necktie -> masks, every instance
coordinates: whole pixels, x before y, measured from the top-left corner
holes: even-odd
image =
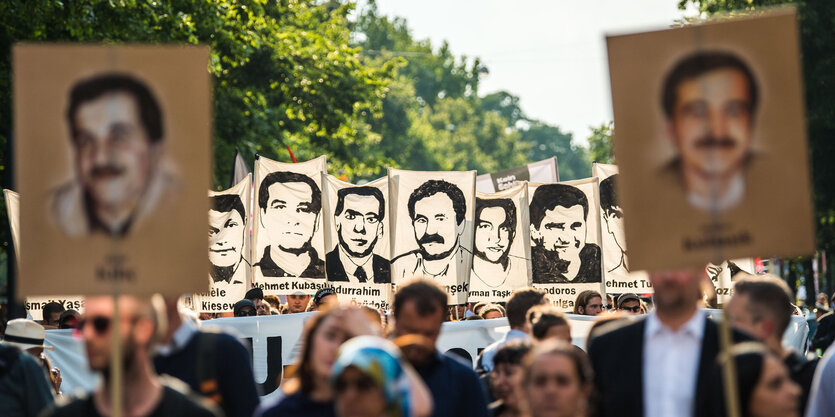
[[[367,276],[363,268],[358,266],[356,271],[355,271],[354,275],[358,280],[358,281],[363,283],[367,281]]]

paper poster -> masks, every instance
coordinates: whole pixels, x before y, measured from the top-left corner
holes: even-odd
[[[717,297],[717,303],[720,305],[725,305],[733,295],[734,276],[739,272],[745,272],[751,274],[755,274],[755,263],[753,258],[745,258],[741,259],[726,260],[718,264],[709,264],[706,268],[708,275],[711,279],[715,288]]]
[[[253,227],[254,264],[253,286],[263,289],[265,294],[287,294],[302,293],[311,295],[326,285],[324,257],[325,253],[322,206],[322,173],[327,171],[326,156],[321,156],[316,159],[301,163],[282,163],[259,156],[255,162],[255,189]]]
[[[630,271],[630,263],[628,258],[624,228],[624,215],[617,186],[619,179],[618,169],[616,165],[594,163],[592,169],[592,175],[599,178],[600,216],[600,221],[603,262],[605,266],[603,273],[606,292],[610,294],[635,293],[643,294],[653,292],[646,271]]]
[[[514,290],[531,286],[530,233],[528,214],[528,205],[527,184],[523,182],[517,186],[495,193],[476,193],[472,271],[470,275],[469,302],[505,302]]]
[[[326,272],[328,284],[334,288],[341,302],[350,301],[385,309],[389,307],[391,296],[391,285],[389,227],[388,219],[391,214],[388,202],[388,178],[386,177],[361,185],[354,185],[323,173],[324,201],[325,246],[328,250],[325,259]]]
[[[247,174],[238,184],[229,189],[217,192],[209,191],[208,232],[208,242],[209,272],[207,284],[208,291],[195,293],[192,297],[193,309],[198,312],[226,312],[233,311],[234,304],[243,298],[249,286],[251,278],[249,209],[250,205],[251,174]]]
[[[13,48],[15,104],[15,166],[21,201],[20,245],[27,248],[20,255],[20,291],[24,296],[62,293],[109,294],[116,290],[137,295],[155,293],[179,294],[204,288],[205,218],[193,214],[207,210],[205,190],[209,188],[211,127],[210,76],[207,70],[209,49],[202,46],[145,46],[25,44]]]
[[[523,181],[527,181],[539,183],[551,183],[559,181],[559,176],[556,156],[544,160],[531,163],[524,166],[513,168],[495,173],[478,175],[476,179],[476,190],[480,192],[491,193],[508,189],[516,186]]]
[[[705,263],[759,255],[788,257],[815,253],[815,238],[799,53],[797,16],[794,8],[783,8],[775,11],[652,32],[608,37],[608,45],[615,125],[615,151],[619,165],[622,207],[628,215],[625,219],[631,267],[644,270],[701,266]]]
[[[475,171],[449,172],[429,172],[409,171],[390,168],[388,172],[390,199],[393,214],[390,219],[392,234],[392,282],[396,284],[418,276],[434,280],[447,289],[450,304],[462,304],[467,302],[469,287],[468,283],[472,260],[473,220],[475,197]]]
[[[532,271],[533,286],[547,291],[550,301],[558,307],[566,311],[573,311],[574,301],[579,293],[586,290],[593,290],[603,293],[602,272],[603,268],[599,219],[598,177],[587,178],[587,179],[551,184],[528,183]]]

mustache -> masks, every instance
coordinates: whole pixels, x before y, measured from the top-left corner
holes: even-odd
[[[93,167],[90,171],[90,177],[105,177],[118,176],[124,174],[125,168],[110,164],[109,164],[107,165],[98,165]]]
[[[737,146],[737,143],[728,137],[727,136],[717,137],[709,135],[696,141],[695,146],[697,148],[703,149],[704,148],[724,148],[729,149]]]
[[[418,241],[418,243],[422,245],[424,244],[435,243],[442,244],[444,243],[444,239],[438,234],[428,234],[421,237]]]

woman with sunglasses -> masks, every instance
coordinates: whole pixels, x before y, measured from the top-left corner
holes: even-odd
[[[592,368],[584,352],[563,341],[546,341],[537,345],[523,358],[523,368],[522,385],[523,399],[530,417],[584,417],[589,415],[589,397],[592,390]]]
[[[362,335],[372,335],[379,336],[381,332],[380,326],[370,321],[362,310],[356,307],[335,307],[325,312],[321,312],[307,321],[302,338],[302,351],[298,362],[295,367],[294,377],[283,385],[286,396],[280,399],[277,403],[264,405],[262,411],[255,414],[265,417],[293,416],[298,417],[334,417],[334,391],[330,382],[333,365],[336,361],[340,346],[350,338]]]
[[[404,361],[398,348],[389,341],[374,336],[361,336],[346,342],[342,347],[333,369],[331,380],[336,396],[336,414],[341,417],[395,417],[428,416],[431,412],[431,396],[422,381],[408,363]]]

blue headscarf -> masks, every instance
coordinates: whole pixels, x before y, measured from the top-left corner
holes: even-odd
[[[359,336],[348,341],[341,346],[338,357],[333,367],[331,381],[333,385],[347,367],[353,366],[371,378],[382,391],[386,401],[386,416],[391,417],[410,417],[409,386],[407,376],[401,363],[402,357],[398,348],[388,340],[372,336]]]

